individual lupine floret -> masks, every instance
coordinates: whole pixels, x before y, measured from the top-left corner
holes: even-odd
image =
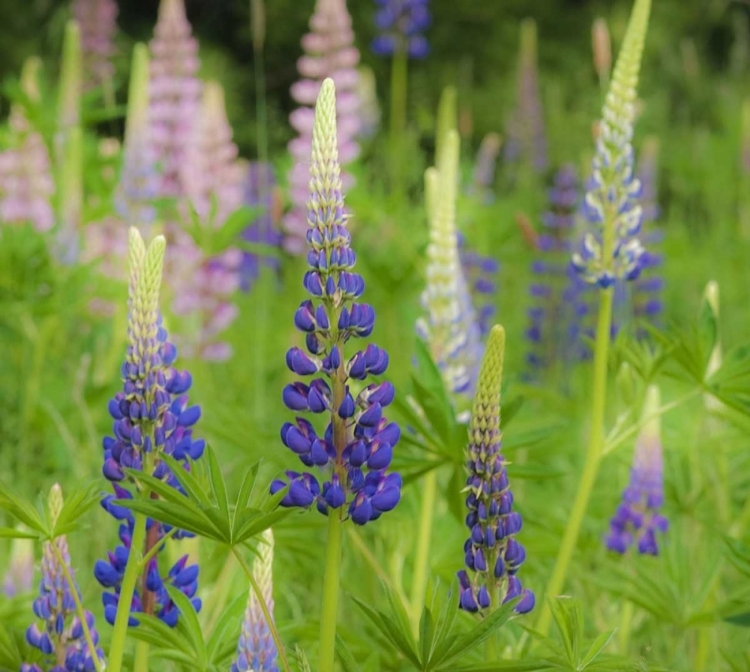
[[[392,56],[398,53],[406,53],[409,58],[418,59],[425,58],[429,53],[429,45],[423,33],[430,26],[431,18],[429,7],[429,0],[375,0],[379,8],[375,16],[375,23],[380,33],[372,42],[371,46],[374,53],[380,56]]]
[[[610,523],[610,530],[605,542],[608,549],[623,554],[633,545],[640,554],[658,555],[657,532],[665,533],[668,528],[668,521],[660,512],[664,499],[663,472],[663,461],[659,413],[660,397],[658,386],[649,386],[643,411],[643,427],[637,439],[629,484],[623,493],[623,499]]]
[[[247,606],[237,647],[237,658],[231,668],[231,672],[279,672],[277,661],[278,652],[260,603],[252,587],[249,592]],[[259,554],[253,564],[253,576],[260,590],[268,612],[273,616],[274,605],[273,594],[273,533],[269,528],[261,535],[261,543],[258,550]]]
[[[634,174],[634,155],[632,141],[635,112],[636,89],[650,8],[650,0],[637,0],[633,11],[605,101],[597,138],[592,177],[584,202],[586,215],[594,230],[585,234],[581,251],[573,254],[572,265],[585,281],[603,288],[611,287],[618,279],[634,280],[641,271],[644,250],[637,237],[643,221],[643,211],[637,200],[640,194],[641,184]]]
[[[649,138],[644,143],[639,159],[637,173],[641,186],[641,203],[644,228],[642,238],[647,247],[641,262],[642,273],[632,284],[632,306],[634,318],[643,320],[652,325],[656,325],[663,310],[662,294],[664,281],[659,272],[663,264],[663,256],[657,249],[663,238],[662,232],[650,226],[659,219],[659,211],[657,185],[658,159],[659,144],[657,138]]]
[[[49,151],[42,136],[31,125],[22,107],[16,104],[11,107],[9,123],[13,136],[14,144],[11,148],[0,153],[0,222],[7,224],[31,223],[37,231],[44,232],[50,230],[56,222],[52,202],[55,186],[52,175]],[[25,62],[21,78],[22,89],[32,103],[38,104],[41,99],[37,81],[37,73],[41,65],[40,59],[32,58]]]
[[[159,195],[163,197],[177,197],[182,195],[180,172],[184,159],[184,154],[200,102],[201,84],[197,77],[199,66],[198,47],[185,11],[184,0],[161,0],[154,36],[149,45],[151,54],[149,98],[150,102],[151,141],[155,149],[157,161],[161,169]]]
[[[80,590],[75,581],[66,537],[62,535],[44,543],[42,558],[42,577],[39,588],[40,594],[33,602],[33,611],[42,624],[35,623],[26,630],[26,641],[46,656],[47,669],[51,672],[93,672],[95,665],[84,632],[84,628],[77,614],[74,590],[80,602]],[[54,525],[63,507],[62,489],[56,484],[52,487],[49,497],[49,512]],[[86,625],[91,637],[91,643],[96,647],[98,638],[93,615],[85,610]],[[36,664],[23,664],[20,672],[42,672],[42,668]],[[95,654],[99,660],[103,660],[103,652],[97,648]],[[66,570],[72,579],[72,585],[67,581]]]
[[[552,187],[548,193],[549,208],[542,216],[543,232],[536,237],[538,256],[532,263],[531,270],[534,277],[529,288],[531,306],[528,311],[529,325],[526,331],[529,347],[526,360],[534,379],[570,354],[579,336],[583,319],[587,313],[587,303],[578,301],[582,283],[577,276],[568,272],[568,262],[579,203],[579,186],[575,166],[566,163],[556,172]]]
[[[505,460],[501,453],[500,398],[505,342],[505,330],[499,325],[492,328],[484,356],[471,416],[467,454],[467,468],[469,473],[466,484],[468,514],[465,522],[471,533],[464,546],[466,569],[458,572],[460,587],[460,607],[470,613],[498,607],[497,599],[504,603],[517,597],[521,598],[514,608],[517,613],[525,613],[533,609],[535,602],[534,593],[522,587],[517,573],[526,556],[524,548],[515,538],[522,525],[521,515],[513,509],[513,495],[510,489]]]
[[[482,354],[480,327],[472,302],[469,287],[461,267],[456,226],[456,197],[458,174],[458,157],[459,139],[456,130],[450,130],[443,141],[437,168],[431,168],[426,171],[425,184],[430,240],[427,251],[426,286],[422,296],[422,304],[427,314],[417,322],[417,331],[428,343],[433,359],[439,368],[450,391],[457,394],[472,394]]]
[[[80,27],[81,33],[81,41],[84,69],[84,88],[89,89],[99,86],[112,79],[114,72],[114,65],[111,58],[115,55],[114,36],[117,28],[116,21],[119,9],[116,0],[75,0],[73,7],[73,15]]]
[[[129,510],[115,504],[114,499],[131,499],[137,483],[125,474],[124,469],[129,468],[151,474],[178,489],[180,485],[162,457],[168,454],[190,470],[190,461],[201,458],[206,442],[193,436],[193,427],[200,417],[200,406],[189,406],[187,393],[193,383],[190,374],[173,367],[178,351],[169,341],[159,313],[159,296],[165,247],[164,237],[156,237],[147,250],[138,230],[131,227],[129,237],[130,284],[129,288],[128,344],[126,358],[122,368],[123,388],[109,403],[109,412],[114,421],[113,436],[105,436],[103,474],[113,485],[115,496],[107,495],[101,505],[121,523],[119,533],[122,544],[104,560],[97,561],[94,572],[98,581],[113,592],[103,594],[106,621],[114,622],[123,577],[129,556],[135,521]],[[155,555],[144,575],[131,603],[131,611],[155,614],[171,627],[175,625],[178,613],[163,584],[171,583],[191,598],[196,609],[200,609],[200,600],[194,597],[197,586],[198,566],[187,566],[187,556],[177,562],[164,577],[159,573]],[[160,524],[150,520],[143,553],[160,543],[167,530]],[[130,618],[131,625],[137,624],[137,618]],[[186,536],[179,531],[174,537]]]
[[[315,10],[310,20],[310,32],[303,37],[301,42],[304,54],[296,63],[302,79],[294,84],[290,91],[292,97],[300,106],[290,116],[290,123],[299,135],[287,145],[295,162],[288,176],[290,193],[293,206],[284,219],[285,239],[284,246],[290,252],[299,254],[305,251],[307,186],[314,117],[314,107],[323,79],[332,78],[338,90],[337,102],[339,147],[339,162],[344,165],[354,160],[359,155],[359,146],[356,141],[359,130],[359,100],[357,94],[359,52],[354,45],[352,22],[344,0],[317,0]],[[342,179],[346,188],[353,183],[352,177],[344,174]]]
[[[397,424],[388,422],[382,410],[394,400],[394,388],[388,381],[365,383],[368,377],[384,374],[388,364],[387,352],[372,344],[348,357],[344,348],[349,340],[368,337],[373,331],[375,312],[371,306],[357,301],[364,291],[364,279],[352,270],[357,257],[350,246],[337,151],[335,84],[328,78],[323,84],[317,103],[312,148],[310,195],[308,202],[308,270],[302,283],[313,298],[302,302],[294,317],[295,326],[305,335],[306,351],[294,346],[288,351],[286,361],[290,370],[301,377],[323,373],[309,383],[297,382],[287,385],[283,392],[284,403],[290,410],[323,415],[328,420],[322,434],[305,417],[298,417],[294,423],[285,423],[281,431],[282,443],[298,455],[305,467],[319,467],[325,473],[322,485],[312,473],[287,471],[287,481],[275,480],[271,489],[275,494],[288,483],[290,488],[281,502],[283,506],[309,507],[315,503],[321,513],[345,508],[354,523],[362,525],[393,509],[399,501],[402,481],[400,474],[387,472],[400,431]]]
[[[548,165],[547,146],[543,110],[539,87],[537,59],[537,38],[536,23],[531,19],[526,19],[521,26],[521,36],[517,80],[517,98],[516,107],[509,122],[504,154],[504,159],[509,162],[519,162],[530,165],[537,173],[543,172]]]

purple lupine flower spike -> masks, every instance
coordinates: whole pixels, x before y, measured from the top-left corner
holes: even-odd
[[[76,612],[76,605],[73,590],[81,599],[80,590],[75,581],[66,537],[62,535],[44,543],[41,566],[42,576],[39,588],[40,595],[33,602],[33,612],[43,624],[35,623],[26,630],[26,641],[45,656],[45,668],[53,672],[72,672],[93,671],[95,666],[91,651],[86,641],[82,624]],[[49,507],[52,520],[56,521],[63,507],[62,490],[56,483],[50,492]],[[86,623],[94,648],[99,643],[93,615],[85,610]],[[24,663],[20,668],[20,672],[42,672],[42,666]],[[73,586],[68,582],[59,558],[61,558],[73,580]],[[95,654],[101,661],[104,657],[101,649],[97,648]]]
[[[231,668],[231,672],[278,672],[279,668],[277,662],[278,652],[260,603],[253,589],[250,589],[247,606],[237,649],[237,658]],[[259,554],[253,565],[253,574],[269,613],[273,615],[274,606],[273,593],[273,533],[269,528],[261,535],[261,544],[258,550]]]
[[[298,376],[317,376],[310,383],[296,382],[286,386],[282,394],[284,403],[291,410],[306,414],[323,415],[325,427],[322,432],[306,417],[298,416],[294,423],[285,423],[281,431],[282,442],[309,468],[318,467],[323,473],[322,486],[313,473],[288,471],[286,480],[275,480],[270,491],[277,492],[288,484],[289,488],[280,504],[307,508],[314,504],[325,515],[331,509],[345,509],[355,524],[363,525],[395,507],[400,499],[402,480],[400,474],[387,472],[400,432],[398,425],[388,422],[382,410],[394,400],[394,388],[388,381],[364,384],[368,377],[384,374],[388,364],[388,353],[372,344],[350,356],[345,353],[348,340],[367,337],[373,332],[375,313],[371,306],[357,301],[364,291],[364,279],[353,270],[357,257],[350,246],[337,151],[335,85],[330,78],[323,83],[316,107],[310,170],[310,193],[308,203],[308,270],[302,283],[312,298],[302,302],[294,317],[295,327],[305,335],[305,350],[294,346],[287,353],[287,367]]]
[[[198,47],[185,11],[184,0],[161,0],[153,38],[149,46],[151,54],[149,99],[150,105],[151,140],[155,149],[157,161],[161,168],[161,180],[159,194],[164,197],[181,196],[180,169],[183,164],[185,148],[189,140],[193,123],[199,107],[201,84],[197,77],[199,66]]]
[[[289,143],[289,150],[295,162],[288,176],[292,209],[284,218],[285,239],[284,247],[294,255],[305,252],[307,186],[314,117],[314,107],[323,79],[332,78],[338,90],[337,102],[339,149],[339,161],[344,165],[354,160],[360,152],[356,140],[359,130],[358,108],[359,104],[357,93],[359,53],[355,46],[351,19],[344,0],[317,0],[315,10],[310,20],[310,32],[303,37],[301,42],[304,53],[297,64],[302,79],[291,86],[291,96],[301,106],[290,115],[290,123],[299,135]],[[341,177],[346,188],[353,183],[352,177],[345,174]]]
[[[502,140],[500,135],[496,133],[488,133],[483,139],[477,152],[472,175],[472,182],[469,192],[479,197],[483,203],[491,203],[494,199],[493,187],[497,161],[502,145]]]
[[[165,241],[160,235],[146,248],[138,231],[131,227],[129,243],[130,275],[127,355],[122,368],[123,389],[109,402],[109,412],[113,420],[113,436],[105,437],[103,475],[113,485],[114,495],[105,496],[101,505],[120,523],[119,534],[122,544],[95,565],[94,574],[101,585],[110,591],[103,594],[105,618],[110,624],[114,623],[124,573],[130,553],[135,521],[130,511],[114,503],[115,499],[131,499],[137,483],[126,475],[124,468],[142,471],[148,468],[150,473],[173,487],[180,489],[178,481],[161,456],[168,455],[181,462],[186,470],[203,454],[206,442],[193,436],[193,428],[201,414],[200,406],[190,406],[187,393],[193,383],[190,373],[174,368],[177,351],[168,339],[158,309]],[[198,569],[196,565],[188,566],[186,555],[165,574],[160,573],[155,557],[142,578],[131,603],[132,613],[145,612],[156,616],[170,626],[176,625],[179,611],[168,595],[165,584],[169,583],[182,591],[199,611],[202,602],[196,597]],[[168,531],[163,525],[149,519],[144,553],[154,547]],[[132,616],[129,625],[138,625],[138,619]],[[180,538],[188,535],[179,531],[173,536]]]
[[[583,319],[587,313],[587,304],[580,301],[580,293],[586,285],[570,272],[568,262],[579,203],[579,190],[578,179],[574,165],[566,164],[556,172],[552,188],[548,192],[549,208],[542,216],[543,232],[536,237],[538,255],[531,268],[534,277],[529,289],[531,305],[528,311],[529,325],[526,331],[529,348],[526,359],[531,378],[538,378],[541,373],[572,354],[571,350],[578,342]]]
[[[657,532],[665,533],[668,528],[668,521],[660,512],[664,499],[663,472],[663,459],[659,416],[660,396],[658,387],[652,386],[648,388],[643,413],[644,425],[637,439],[629,485],[623,492],[623,499],[610,523],[610,530],[605,542],[607,548],[618,553],[623,554],[633,545],[640,554],[658,555]]]
[[[508,131],[504,151],[504,159],[509,163],[518,162],[528,164],[538,173],[543,172],[548,166],[547,144],[542,103],[539,88],[537,58],[537,35],[535,22],[530,18],[522,22],[520,50],[517,79],[517,104],[508,125]]]
[[[31,125],[23,109],[17,105],[12,105],[9,122],[14,142],[12,147],[0,153],[0,221],[4,224],[20,224],[29,221],[37,231],[44,232],[51,229],[55,221],[52,199],[55,189],[55,184],[52,176],[49,151],[42,136]],[[24,65],[21,81],[24,92],[33,102],[38,103],[41,99],[35,76],[42,62],[34,58],[27,61]]]
[[[505,342],[505,330],[498,324],[490,333],[482,363],[471,415],[467,461],[468,476],[466,484],[468,514],[465,522],[471,534],[464,544],[466,569],[458,572],[460,587],[459,607],[465,611],[476,612],[498,607],[498,599],[503,603],[515,598],[521,598],[514,608],[517,613],[525,613],[533,609],[535,602],[534,594],[529,589],[523,589],[517,573],[526,556],[525,550],[515,537],[522,527],[521,515],[513,509],[514,498],[509,484],[505,460],[501,453],[500,398]]]
[[[431,18],[429,7],[429,0],[375,0],[378,8],[375,18],[375,23],[380,33],[372,42],[371,47],[373,52],[380,56],[392,56],[397,53],[406,53],[409,58],[418,59],[425,58],[429,53],[429,45],[423,33],[430,26]]]
[[[248,166],[245,184],[245,205],[261,208],[261,212],[244,230],[242,236],[245,241],[275,248],[281,245],[283,237],[276,227],[280,200],[272,167],[268,164],[252,161]],[[248,291],[257,278],[262,264],[278,270],[279,262],[277,258],[257,252],[244,251],[240,269],[240,285],[243,290]]]
[[[9,563],[2,584],[2,592],[6,597],[11,598],[31,591],[33,585],[34,563],[34,544],[33,539],[17,538],[12,541]]]
[[[658,325],[663,308],[662,296],[664,281],[658,272],[663,264],[663,257],[658,248],[663,238],[663,232],[654,228],[653,223],[659,219],[657,184],[658,158],[659,144],[657,138],[649,138],[644,143],[639,159],[637,173],[641,186],[640,200],[643,213],[643,230],[642,239],[647,248],[642,258],[641,265],[642,269],[641,274],[633,283],[632,300],[633,313],[636,321],[640,320],[652,325]]]
[[[85,75],[84,88],[89,89],[99,86],[112,79],[114,72],[112,58],[115,54],[114,37],[117,28],[116,21],[119,9],[116,0],[76,0],[73,4],[73,16],[80,26],[81,36],[81,44]]]
[[[459,256],[462,269],[471,292],[471,299],[476,312],[476,318],[481,336],[486,337],[490,330],[495,315],[494,296],[497,292],[497,278],[499,271],[499,263],[493,258],[479,253],[469,248],[464,235],[459,232],[458,236]]]

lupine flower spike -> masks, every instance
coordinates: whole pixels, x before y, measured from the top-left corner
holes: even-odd
[[[112,58],[115,52],[114,41],[114,35],[116,31],[116,19],[119,11],[116,0],[75,0],[73,7],[73,14],[81,29],[81,38],[84,67],[84,89],[90,89],[102,85],[111,79],[114,73]]]
[[[51,201],[56,187],[51,172],[49,152],[42,136],[31,125],[23,109],[17,105],[12,105],[9,121],[14,143],[12,147],[0,153],[0,220],[5,224],[16,224],[30,222],[36,230],[42,232],[50,230],[54,226],[55,216]],[[37,81],[37,73],[41,66],[39,59],[33,58],[26,61],[22,70],[21,85],[24,93],[33,104],[38,104],[41,98]]]
[[[63,535],[44,543],[42,561],[42,578],[40,584],[40,596],[33,602],[33,611],[42,624],[35,623],[27,629],[26,640],[33,647],[39,649],[46,658],[46,664],[44,668],[37,664],[23,664],[19,672],[41,672],[45,669],[55,672],[93,672],[95,664],[84,632],[84,628],[76,612],[75,592],[79,602],[81,597],[79,588],[75,581],[66,537]],[[63,507],[62,489],[56,483],[50,491],[49,500],[50,517],[54,525]],[[93,615],[85,610],[86,625],[94,647],[99,643]],[[95,657],[102,661],[104,653],[96,647]],[[70,585],[66,573],[73,579]],[[65,565],[65,570],[61,564],[61,560]]]
[[[12,541],[9,563],[2,581],[2,592],[6,597],[11,598],[28,592],[32,589],[34,569],[34,540],[26,538],[17,538]]]
[[[231,668],[231,672],[278,672],[279,668],[277,662],[278,653],[267,622],[255,591],[251,588],[237,648],[237,658]],[[253,574],[269,613],[273,615],[274,604],[273,595],[273,533],[269,528],[262,535],[257,557],[253,564]]]
[[[610,75],[612,58],[611,41],[608,26],[606,20],[600,17],[595,20],[592,25],[592,48],[594,69],[599,79],[601,86],[605,87],[609,80]]]
[[[585,281],[606,288],[613,286],[617,279],[631,280],[636,278],[641,270],[644,250],[637,236],[641,228],[643,217],[642,209],[637,200],[641,189],[640,181],[634,175],[634,157],[632,140],[635,112],[636,89],[650,8],[650,0],[637,0],[617,62],[603,109],[597,142],[590,187],[584,201],[586,215],[594,230],[585,234],[581,251],[573,254],[572,265]]]
[[[165,247],[163,236],[156,237],[147,249],[138,231],[131,227],[129,238],[130,283],[129,294],[128,349],[122,369],[123,389],[109,402],[109,412],[113,420],[113,435],[103,440],[104,455],[103,476],[113,484],[114,494],[105,496],[101,506],[120,522],[119,535],[122,543],[104,560],[97,561],[94,573],[100,584],[111,591],[103,595],[105,618],[110,624],[114,622],[125,572],[134,536],[135,520],[130,511],[115,504],[114,499],[130,499],[137,495],[137,484],[122,471],[129,468],[151,474],[176,488],[181,488],[161,456],[168,455],[181,462],[186,471],[204,453],[205,441],[194,438],[192,428],[201,416],[200,406],[189,406],[187,393],[192,383],[190,374],[173,367],[178,351],[169,341],[159,313],[159,296]],[[160,571],[158,560],[155,555],[148,564],[132,599],[131,613],[143,612],[154,615],[172,627],[176,625],[179,613],[164,585],[168,583],[182,591],[199,611],[202,602],[196,597],[198,569],[196,565],[189,566],[187,556],[182,557],[166,574]],[[144,554],[160,543],[167,529],[159,523],[148,520]],[[137,618],[130,616],[129,625],[138,625]],[[174,536],[179,538],[187,535],[179,531]]]
[[[517,574],[526,556],[524,548],[515,538],[522,525],[521,515],[513,509],[513,498],[508,479],[505,460],[501,453],[500,399],[505,343],[505,330],[497,324],[491,331],[482,363],[477,390],[472,410],[467,455],[468,478],[466,489],[468,514],[465,521],[471,533],[464,546],[466,569],[458,572],[460,587],[460,608],[470,612],[489,610],[517,597],[521,598],[514,608],[517,613],[525,613],[533,609],[535,602],[534,594],[528,589],[523,588]]]
[[[433,359],[440,369],[447,387],[456,394],[472,394],[482,354],[481,334],[478,321],[472,305],[469,288],[460,263],[456,225],[456,194],[457,190],[459,139],[456,130],[450,130],[441,144],[439,165],[426,171],[425,186],[430,233],[430,240],[427,252],[426,287],[421,297],[426,316],[417,322],[417,331],[429,345]]]
[[[496,133],[488,133],[482,140],[476,156],[472,177],[471,193],[477,196],[483,203],[490,203],[494,198],[493,187],[497,160],[502,146],[502,137]]]
[[[302,302],[294,317],[295,326],[305,335],[306,351],[294,346],[288,351],[286,361],[290,371],[302,377],[323,373],[309,383],[295,382],[284,387],[283,401],[290,410],[303,413],[323,414],[326,428],[321,432],[304,417],[285,423],[281,431],[282,443],[299,456],[305,467],[318,467],[323,475],[322,485],[314,473],[288,471],[286,480],[275,480],[271,488],[274,493],[290,484],[281,505],[307,508],[314,504],[322,514],[344,509],[355,524],[362,525],[393,509],[399,501],[402,480],[399,474],[387,472],[400,432],[398,425],[388,422],[382,410],[394,400],[394,387],[388,382],[363,384],[369,376],[384,374],[388,364],[387,352],[372,344],[352,355],[346,355],[345,347],[351,339],[366,338],[372,333],[375,319],[373,307],[357,301],[364,291],[364,279],[353,270],[356,257],[350,246],[337,151],[335,85],[330,78],[323,83],[317,103],[313,133],[307,241],[309,269],[302,282],[312,298]]]
[[[637,439],[629,486],[623,491],[623,500],[610,522],[610,531],[605,543],[608,549],[623,555],[631,546],[635,546],[640,554],[658,555],[657,532],[665,533],[668,528],[668,521],[660,512],[664,500],[662,447],[659,416],[660,394],[657,386],[649,386],[643,411],[644,426]]]
[[[290,115],[290,122],[299,135],[288,144],[295,163],[289,175],[290,193],[293,207],[283,221],[286,234],[284,245],[289,252],[297,254],[304,252],[307,223],[305,210],[311,141],[315,114],[313,108],[323,80],[327,78],[333,79],[338,91],[337,103],[339,148],[339,161],[344,165],[354,160],[360,154],[356,138],[359,132],[359,100],[357,95],[359,52],[354,45],[352,22],[344,0],[317,0],[314,13],[310,20],[311,31],[302,38],[302,46],[305,53],[298,61],[297,66],[302,79],[291,87],[292,98],[301,106]],[[353,179],[345,173],[342,177],[345,188],[352,185]]]
[[[542,103],[539,88],[537,58],[537,36],[536,23],[531,19],[526,19],[521,26],[521,36],[517,80],[517,103],[512,117],[509,122],[507,138],[505,145],[504,157],[507,162],[520,162],[531,166],[535,172],[542,173],[548,165],[547,144]]]
[[[392,56],[398,53],[406,53],[409,58],[418,59],[425,58],[429,53],[429,45],[423,33],[430,26],[431,20],[429,8],[429,0],[375,0],[379,8],[375,17],[375,25],[381,32],[373,41],[371,46],[374,53],[380,56]]]

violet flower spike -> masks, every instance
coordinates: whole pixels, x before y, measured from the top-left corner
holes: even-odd
[[[314,12],[310,20],[310,32],[304,35],[301,42],[304,54],[296,63],[302,79],[291,86],[290,95],[300,106],[290,116],[290,123],[299,135],[287,145],[295,163],[288,176],[290,195],[293,206],[283,221],[285,234],[284,247],[290,253],[301,254],[305,251],[307,186],[314,117],[313,107],[324,79],[331,78],[337,87],[338,140],[339,160],[344,166],[359,156],[359,146],[356,141],[359,131],[359,99],[357,93],[359,75],[356,69],[361,55],[354,45],[352,22],[344,0],[317,0]],[[342,174],[343,186],[349,187],[354,183],[351,176]]]
[[[117,27],[116,21],[119,10],[116,0],[75,0],[72,8],[74,17],[80,26],[81,36],[81,44],[84,67],[84,89],[88,90],[103,85],[111,80],[114,74],[114,66],[112,59],[115,54],[114,37]]]
[[[522,614],[532,610],[535,604],[534,594],[528,589],[523,588],[517,574],[526,556],[524,548],[515,538],[522,525],[521,515],[512,509],[514,500],[509,484],[505,460],[501,453],[500,398],[505,342],[505,330],[497,324],[491,331],[483,359],[471,415],[467,453],[466,505],[468,510],[466,525],[471,534],[464,544],[466,569],[458,572],[460,586],[459,607],[465,611],[476,612],[498,607],[500,602],[504,603],[517,597],[521,598],[514,608],[517,613]]]
[[[350,339],[367,338],[373,332],[375,313],[371,306],[357,301],[364,291],[364,279],[353,270],[357,257],[350,246],[337,151],[335,85],[330,78],[323,83],[317,103],[313,135],[308,208],[308,270],[302,283],[312,298],[302,302],[294,317],[295,327],[305,335],[306,350],[294,346],[287,352],[287,367],[298,376],[317,376],[310,383],[296,382],[285,386],[282,397],[285,405],[294,412],[325,416],[325,428],[321,433],[311,421],[301,415],[281,428],[281,440],[307,468],[317,467],[323,474],[321,484],[313,473],[286,471],[287,480],[275,480],[271,487],[272,494],[289,485],[281,505],[306,508],[315,504],[321,513],[328,514],[329,510],[345,509],[354,524],[363,525],[393,509],[399,503],[402,480],[400,474],[387,472],[400,432],[398,425],[388,422],[382,411],[394,400],[395,390],[388,381],[364,384],[368,377],[384,374],[388,364],[387,352],[372,344],[350,356],[344,350]]]
[[[640,554],[657,555],[659,551],[656,533],[665,533],[668,529],[668,520],[660,512],[664,502],[663,463],[659,412],[660,396],[658,387],[653,385],[648,388],[643,411],[644,425],[637,439],[629,485],[623,492],[622,501],[610,522],[610,531],[604,542],[608,549],[623,555],[633,545]]]
[[[372,51],[379,56],[392,56],[397,53],[406,53],[409,58],[416,59],[423,59],[430,53],[429,44],[423,33],[431,25],[431,15],[429,9],[429,0],[375,0],[378,9],[375,18],[375,24],[380,33],[371,43]]]

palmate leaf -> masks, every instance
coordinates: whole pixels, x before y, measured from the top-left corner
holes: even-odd
[[[185,495],[155,477],[131,470],[126,470],[127,474],[147,486],[159,498],[139,498],[128,500],[116,500],[117,504],[141,513],[161,522],[230,546],[242,544],[288,515],[289,510],[277,508],[285,493],[284,489],[275,495],[255,495],[258,470],[258,465],[254,465],[246,475],[235,504],[230,506],[226,484],[213,450],[208,446],[203,468],[205,478],[200,480],[170,456],[163,457],[186,493]]]
[[[13,517],[21,522],[40,536],[44,538],[48,537],[50,531],[44,515],[32,504],[16,494],[6,485],[0,483],[0,510],[4,510]]]

